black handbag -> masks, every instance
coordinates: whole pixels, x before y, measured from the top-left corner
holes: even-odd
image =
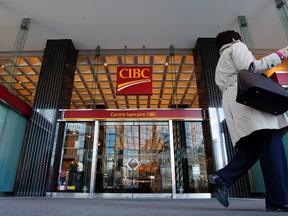
[[[248,69],[241,70],[238,74],[238,90],[236,100],[237,102],[254,108],[274,115],[278,115],[282,114],[288,110],[288,93],[286,89],[276,82],[272,80],[264,75],[255,72],[254,64],[252,62]]]

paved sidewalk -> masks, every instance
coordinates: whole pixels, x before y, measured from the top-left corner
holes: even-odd
[[[100,199],[94,198],[94,199],[40,198],[0,197],[0,216],[82,216],[153,216],[189,216],[187,215],[196,216],[244,216],[287,215],[287,213],[269,212],[265,212],[265,203],[263,199],[229,199],[230,204],[229,208],[222,207],[214,198],[210,199]]]

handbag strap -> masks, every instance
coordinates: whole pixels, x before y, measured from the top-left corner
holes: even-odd
[[[255,66],[254,62],[251,62],[249,66],[248,70],[254,73],[256,73]]]

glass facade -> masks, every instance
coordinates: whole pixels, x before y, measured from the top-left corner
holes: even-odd
[[[206,163],[209,161],[210,155],[206,153],[209,145],[205,143],[204,134],[204,130],[203,128],[205,123],[195,121],[197,122],[173,122],[174,143],[175,165],[176,183],[177,193],[208,193],[208,171],[209,164]]]
[[[23,141],[24,135],[26,128],[27,120],[24,116],[13,110],[7,105],[0,101],[0,172],[1,170],[0,179],[0,192],[14,192],[14,186],[16,179],[17,172],[19,160],[22,148]]]
[[[170,150],[169,137],[168,122],[104,122],[100,124],[99,132],[100,132],[98,147],[96,187],[95,192],[124,193],[171,193],[171,171]]]
[[[94,122],[70,122],[66,124],[66,130],[63,148],[62,157],[59,174],[58,181],[57,191],[62,192],[88,192],[89,187],[90,183],[91,173],[91,166],[93,145],[94,127]]]
[[[205,122],[201,121],[158,121],[116,121],[66,122],[59,173],[57,191],[59,195],[64,192],[83,193],[88,193],[92,196],[98,196],[100,197],[108,195],[116,197],[120,194],[125,194],[129,197],[135,194],[141,195],[146,194],[172,197],[184,194],[208,194],[208,168],[209,154],[206,154],[207,145],[204,138],[205,134]],[[171,134],[170,129],[174,132]],[[93,167],[93,160],[95,164]]]

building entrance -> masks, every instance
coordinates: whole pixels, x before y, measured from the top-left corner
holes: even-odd
[[[168,121],[160,122],[99,122],[99,136],[98,145],[97,168],[95,193],[128,193],[132,194],[145,193],[172,193],[172,182],[170,150],[170,138]]]
[[[211,197],[208,189],[207,178],[209,171],[211,156],[210,152],[211,146],[207,134],[207,122],[203,121],[201,110],[171,110],[94,110],[76,111],[70,110],[63,112],[61,125],[65,125],[59,170],[58,185],[56,197],[70,192],[70,196],[120,198],[155,197],[174,198],[181,197],[194,198]]]

